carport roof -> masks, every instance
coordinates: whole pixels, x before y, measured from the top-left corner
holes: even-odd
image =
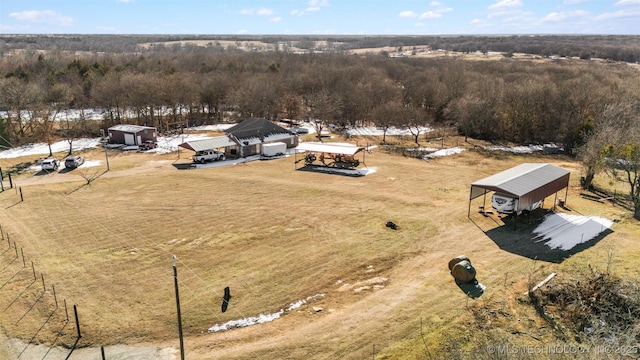
[[[313,143],[301,143],[295,148],[303,151],[317,152],[324,153],[331,153],[353,155],[366,148],[348,144],[324,143],[311,142]]]
[[[545,193],[553,193],[564,187],[568,186],[569,175],[569,171],[550,164],[542,163],[524,163],[475,182],[471,184],[471,192],[470,199],[473,199],[484,194],[488,191],[493,191],[517,197],[521,197],[534,191],[548,186],[553,188],[546,189]]]
[[[232,141],[229,137],[225,136],[218,136],[220,137],[207,138],[188,141],[178,145],[178,146],[194,151],[201,151],[208,150],[237,145],[236,143]]]

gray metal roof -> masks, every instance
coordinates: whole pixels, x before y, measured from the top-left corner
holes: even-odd
[[[520,198],[532,193],[537,192],[545,196],[548,196],[568,186],[570,171],[549,164],[543,163],[525,163],[472,183],[470,199],[475,198],[484,194],[488,191],[493,191],[509,195]]]
[[[108,131],[118,131],[130,133],[136,133],[141,132],[145,130],[156,130],[156,128],[147,126],[134,125],[126,124],[119,124],[108,128]]]
[[[227,136],[219,136],[217,137],[209,138],[193,140],[185,142],[178,146],[191,150],[198,151],[208,150],[238,145]]]

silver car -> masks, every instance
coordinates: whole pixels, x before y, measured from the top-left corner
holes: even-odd
[[[65,163],[65,168],[73,169],[78,167],[84,163],[84,158],[80,156],[71,156],[66,158]]]

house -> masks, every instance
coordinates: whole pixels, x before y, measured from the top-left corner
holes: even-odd
[[[226,130],[225,133],[236,145],[228,147],[226,153],[228,157],[244,157],[261,154],[263,144],[278,142],[286,143],[287,148],[295,148],[298,144],[298,136],[292,132],[264,118],[249,118],[234,126]]]
[[[140,145],[148,141],[155,143],[157,142],[157,130],[153,127],[134,125],[121,124],[108,128],[108,139],[109,144],[121,144],[129,146],[132,145]]]

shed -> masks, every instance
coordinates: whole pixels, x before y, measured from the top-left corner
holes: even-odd
[[[511,196],[517,200],[516,213],[520,212],[528,207],[532,204],[560,191],[565,188],[565,203],[567,195],[570,173],[569,171],[553,165],[545,163],[524,163],[501,172],[477,181],[471,184],[468,217],[470,214],[471,204],[471,200],[484,195],[489,192],[496,192]]]
[[[298,136],[292,132],[264,118],[249,118],[226,130],[225,133],[236,145],[229,148],[229,155],[239,157],[243,157],[261,154],[261,146],[268,143],[281,142],[286,144],[288,149],[298,146]]]
[[[153,127],[134,125],[121,124],[108,128],[109,144],[139,145],[143,144],[146,141],[157,142],[157,130]]]

